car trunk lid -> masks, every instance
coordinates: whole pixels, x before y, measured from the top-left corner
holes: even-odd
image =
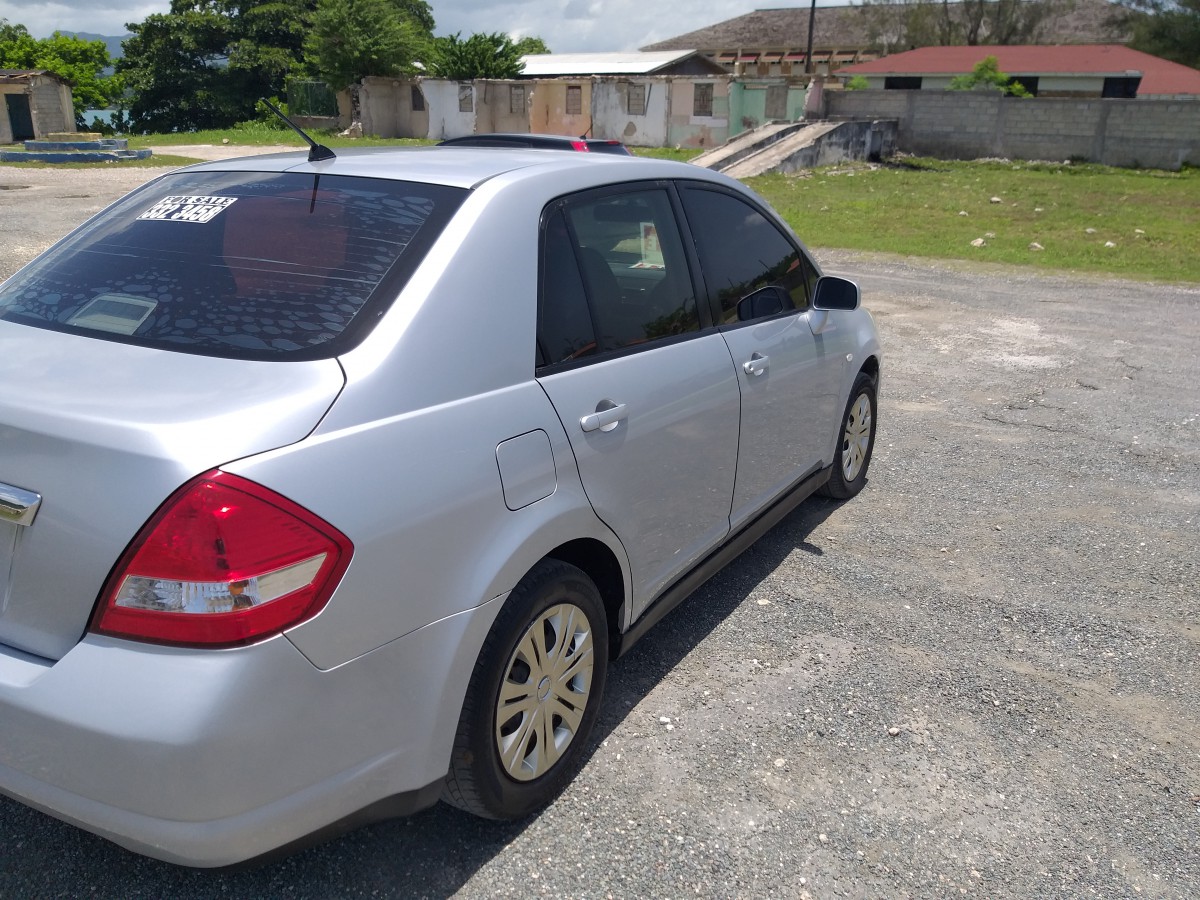
[[[46,658],[59,659],[81,638],[102,586],[117,558],[152,513],[175,489],[194,476],[228,462],[299,441],[314,429],[345,383],[340,365],[333,359],[283,363],[218,358],[146,348],[0,322],[0,543],[0,643]],[[41,502],[30,511],[35,495]]]

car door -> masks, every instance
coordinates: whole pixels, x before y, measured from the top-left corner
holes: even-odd
[[[697,300],[671,193],[664,186],[644,185],[576,196],[555,203],[544,215],[539,306],[537,378],[557,411],[571,443],[584,489],[594,509],[623,542],[632,572],[635,615],[666,586],[728,534],[737,456],[740,394],[726,344]]]
[[[741,394],[741,437],[730,523],[735,529],[792,485],[823,466],[834,427],[841,360],[831,342],[811,328],[809,294],[816,277],[816,268],[789,236],[759,208],[741,196],[717,186],[695,183],[681,187],[681,195],[715,319],[733,360]]]

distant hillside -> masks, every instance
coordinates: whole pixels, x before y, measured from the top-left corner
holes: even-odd
[[[122,42],[132,36],[129,34],[114,36],[83,32],[78,32],[62,31],[63,34],[75,36],[83,40],[90,41],[94,41],[98,40],[104,42],[111,58],[115,61],[123,56]]]

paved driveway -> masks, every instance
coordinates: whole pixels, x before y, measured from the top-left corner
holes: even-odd
[[[1200,895],[1200,613],[1200,289],[820,253],[828,269],[858,277],[882,330],[886,355],[877,454],[866,491],[848,504],[811,500],[701,590],[615,666],[591,757],[579,779],[544,814],[517,826],[481,822],[444,807],[370,828],[249,873],[191,872],[143,859],[24,807],[0,799],[0,896],[394,896],[711,897]],[[142,177],[144,169],[65,178],[0,168],[0,246],[0,274]]]

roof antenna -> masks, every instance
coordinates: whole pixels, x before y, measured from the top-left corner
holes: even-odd
[[[308,161],[313,162],[336,158],[336,154],[329,148],[316,142],[269,101],[264,98],[259,98],[261,102],[310,145],[310,150],[308,156]]]

